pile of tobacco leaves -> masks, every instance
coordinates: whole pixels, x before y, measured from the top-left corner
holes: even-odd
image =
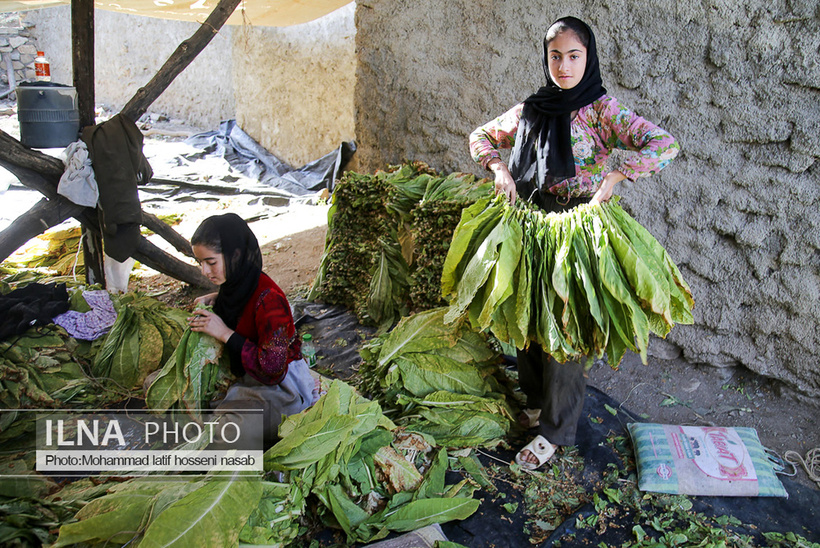
[[[212,473],[205,476],[178,476],[86,479],[74,482],[37,503],[17,497],[12,504],[32,509],[32,518],[40,519],[43,513],[53,518],[48,525],[62,524],[54,547],[79,545],[204,546],[220,547],[242,545],[303,546],[312,526],[331,527],[342,530],[351,544],[375,541],[395,532],[405,532],[432,524],[469,517],[481,503],[472,496],[479,486],[469,475],[454,483],[446,483],[445,472],[456,467],[466,470],[466,458],[450,459],[447,450],[422,436],[405,432],[382,414],[379,404],[361,397],[348,385],[338,380],[331,383],[325,395],[308,411],[286,418],[281,427],[282,440],[264,454],[266,474]],[[60,516],[50,509],[59,500]],[[470,467],[480,475],[479,464]]]
[[[627,349],[639,353],[645,364],[650,332],[665,338],[675,323],[692,324],[694,299],[678,268],[658,241],[619,206],[617,198],[599,205],[584,204],[562,213],[547,213],[520,201],[511,206],[503,195],[480,200],[465,210],[455,232],[443,268],[441,289],[451,306],[444,320],[450,322],[466,316],[475,328],[492,332],[499,340],[512,343],[520,350],[535,342],[561,362],[580,356],[600,358],[605,352],[610,365],[617,367]]]
[[[457,173],[441,176],[421,161],[392,167],[371,175],[347,171],[336,184],[328,217],[328,232],[324,253],[317,276],[308,298],[344,306],[354,312],[361,323],[387,329],[409,312],[425,310],[441,305],[440,280],[443,264],[453,232],[463,209],[491,192],[492,183],[469,174]]]
[[[464,321],[447,324],[443,320],[448,307],[440,307],[403,318],[390,333],[375,337],[360,350],[363,361],[359,368],[360,388],[377,399],[395,423],[408,429],[434,438],[438,444],[451,448],[464,448],[499,445],[514,426],[519,405],[498,353],[487,335],[474,330]]]
[[[23,333],[0,343],[0,441],[5,442],[33,431],[35,416],[26,409],[104,408],[121,401],[142,397],[143,382],[149,374],[167,364],[176,363],[178,354],[189,363],[217,363],[216,359],[208,361],[201,354],[214,345],[195,337],[195,344],[180,344],[188,341],[187,312],[169,306],[143,294],[134,292],[123,294],[109,294],[118,316],[107,333],[93,341],[74,339],[63,328],[53,324],[32,327]],[[223,365],[220,369],[199,367],[213,374],[204,376],[191,364],[193,373],[186,371],[175,375],[172,383],[165,382],[169,394],[158,400],[170,407],[180,400],[188,407],[193,407],[191,396],[171,397],[186,388],[197,396],[196,408],[211,395],[225,388],[227,367]],[[82,313],[90,312],[90,308],[83,298],[83,285],[69,289],[70,310]]]

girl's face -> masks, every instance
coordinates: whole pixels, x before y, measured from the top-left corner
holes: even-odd
[[[218,286],[226,282],[225,264],[223,255],[206,246],[197,244],[192,246],[193,253],[204,275],[213,283]]]
[[[551,40],[548,44],[548,64],[550,76],[554,83],[562,89],[572,89],[581,81],[585,72],[587,56],[587,50],[573,31],[566,30]]]

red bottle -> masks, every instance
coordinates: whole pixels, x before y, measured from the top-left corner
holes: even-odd
[[[50,65],[48,60],[47,60],[43,51],[38,51],[34,62],[35,68],[35,75],[37,81],[44,81],[49,82],[51,81],[50,70]]]

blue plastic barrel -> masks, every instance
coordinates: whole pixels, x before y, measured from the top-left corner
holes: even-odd
[[[23,145],[34,148],[48,148],[65,147],[79,138],[80,125],[76,89],[70,86],[49,82],[24,82],[16,88],[21,141]]]

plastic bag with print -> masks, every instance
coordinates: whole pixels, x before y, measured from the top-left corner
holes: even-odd
[[[774,466],[753,428],[680,426],[649,423],[630,423],[628,427],[635,448],[640,490],[676,494],[717,496],[765,496],[788,497],[787,492],[776,475]]]

